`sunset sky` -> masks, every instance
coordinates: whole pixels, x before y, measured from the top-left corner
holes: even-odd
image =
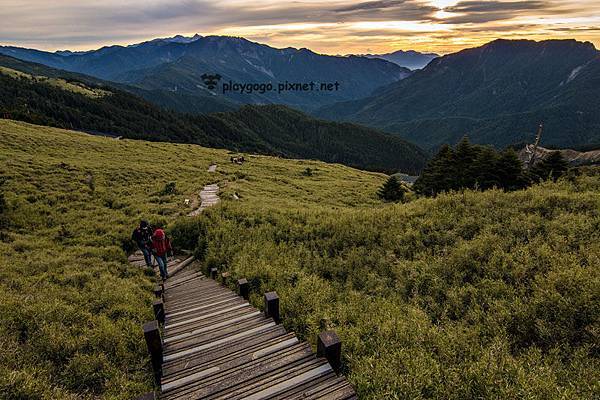
[[[307,47],[317,52],[331,54],[366,53],[380,53],[403,49],[447,53],[481,44],[497,38],[525,38],[529,39],[572,38],[591,41],[600,49],[600,0],[469,1],[439,0],[376,0],[372,1],[322,0],[285,1],[263,0],[116,0],[90,1],[56,0],[52,1],[12,0],[0,0],[0,44],[52,50],[64,49],[87,50],[110,44],[130,44],[158,37],[172,36],[176,34],[226,35],[241,36],[276,47]]]

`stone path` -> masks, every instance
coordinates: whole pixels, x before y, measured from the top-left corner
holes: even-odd
[[[189,214],[189,216],[196,216],[200,214],[203,210],[207,208],[215,205],[219,203],[220,199],[218,193],[220,189],[218,184],[211,184],[205,186],[199,195],[200,197],[200,207]],[[212,173],[216,172],[217,164],[213,164],[209,166],[208,171]]]
[[[212,184],[210,185],[206,185],[200,193],[200,207],[196,210],[192,211],[188,216],[196,216],[200,214],[203,210],[207,208],[215,205],[219,203],[220,199],[218,193],[220,189],[218,184]]]

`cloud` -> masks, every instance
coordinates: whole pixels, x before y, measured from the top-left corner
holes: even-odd
[[[336,14],[341,16],[345,19],[360,20],[401,20],[410,21],[419,20],[423,21],[432,20],[439,8],[419,1],[401,0],[380,0],[357,3],[331,10]]]
[[[479,44],[499,36],[541,39],[549,37],[563,38],[572,37],[600,44],[600,3],[596,0],[464,0],[440,10],[441,5],[450,1],[426,0],[299,0],[284,3],[279,0],[106,0],[99,2],[72,0],[2,0],[0,11],[0,44],[24,46],[55,50],[69,48],[77,50],[95,48],[109,44],[129,44],[154,38],[182,34],[224,34],[248,37],[278,47],[308,47],[317,51],[335,53],[364,52],[368,48],[377,52],[388,52],[402,48],[445,52]]]
[[[506,2],[500,1],[460,1],[458,4],[444,8],[444,11],[456,13],[490,13],[510,11],[515,12],[525,10],[538,10],[548,8],[550,4],[546,1],[510,1]]]
[[[445,13],[458,14],[441,21],[447,24],[481,24],[489,22],[514,19],[522,16],[531,11],[548,10],[551,6],[547,1],[535,0],[533,1],[462,1],[453,6],[450,6],[443,9]]]

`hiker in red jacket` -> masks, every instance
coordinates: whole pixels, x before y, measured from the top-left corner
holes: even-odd
[[[154,255],[158,263],[161,277],[164,280],[168,278],[167,263],[167,255],[172,249],[170,241],[167,237],[163,229],[157,228],[152,236],[152,241],[151,248]]]

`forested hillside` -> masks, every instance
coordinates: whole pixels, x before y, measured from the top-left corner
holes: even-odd
[[[541,121],[545,123],[544,144],[560,147],[575,147],[600,143],[600,117],[596,111],[600,105],[600,54],[591,43],[572,40],[551,40],[538,42],[523,40],[497,40],[480,47],[469,49],[435,59],[428,66],[405,79],[376,92],[369,98],[343,103],[322,109],[317,115],[326,118],[351,121],[383,129],[392,132],[427,149],[456,143],[466,134],[476,143],[493,145],[500,148],[517,143],[533,141],[537,127]]]
[[[161,109],[127,92],[89,80],[80,80],[68,75],[62,81],[92,89],[104,90],[105,96],[91,97],[52,83],[45,78],[11,72],[16,70],[4,68],[0,73],[0,116],[38,124],[107,134],[135,139],[192,143],[238,151],[255,152],[293,158],[314,158],[372,170],[417,173],[423,166],[427,156],[421,149],[398,138],[356,125],[335,123],[317,120],[282,106],[248,106],[236,112],[193,116]],[[55,82],[62,75],[55,71],[52,75]],[[36,68],[30,67],[29,71],[34,72]]]
[[[174,92],[167,90],[156,89],[148,90],[135,86],[113,82],[106,81],[101,79],[79,73],[57,69],[41,64],[25,61],[12,57],[0,54],[0,66],[24,72],[32,75],[59,78],[81,82],[91,85],[103,87],[106,86],[116,88],[122,91],[134,94],[157,106],[185,113],[191,113],[195,114],[230,111],[240,108],[240,104],[224,99],[213,96],[205,97],[192,96]]]

